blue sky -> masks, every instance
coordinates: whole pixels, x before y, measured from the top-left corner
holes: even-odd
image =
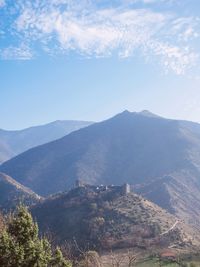
[[[19,129],[60,119],[71,119],[100,121],[124,110],[137,111],[145,109],[166,117],[186,119],[200,122],[200,0],[118,0],[112,1],[72,0],[0,0],[0,111],[1,117],[0,128],[11,129]]]

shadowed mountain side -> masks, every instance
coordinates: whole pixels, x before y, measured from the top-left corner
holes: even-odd
[[[7,211],[14,209],[15,207],[21,203],[23,203],[26,205],[30,205],[38,203],[42,198],[40,197],[29,189],[23,186],[10,177],[4,174],[5,173],[0,173],[0,210]]]
[[[23,184],[29,187],[34,191],[42,195],[46,195],[60,191],[71,187],[75,180],[79,178],[88,183],[97,184],[120,184],[126,181],[132,184],[147,182],[153,179],[179,170],[195,168],[188,155],[188,150],[194,149],[191,143],[182,133],[179,122],[155,117],[145,116],[139,113],[131,113],[126,111],[106,121],[92,125],[70,134],[61,139],[30,150],[18,156],[3,164],[0,168],[4,172],[9,174]]]
[[[186,223],[191,224],[198,229],[200,229],[200,222],[199,218],[200,214],[200,193],[199,195],[200,190],[198,181],[196,183],[196,176],[192,173],[181,172],[179,173],[174,173],[173,176],[166,176],[144,185],[139,185],[135,187],[135,192],[142,194],[146,198],[164,208],[174,215],[175,213],[177,217],[184,220]]]
[[[0,129],[0,163],[1,163],[33,147],[44,144],[62,137],[74,131],[92,124],[92,122],[76,121],[57,121],[44,125],[32,127],[23,130],[13,131],[8,131]]]

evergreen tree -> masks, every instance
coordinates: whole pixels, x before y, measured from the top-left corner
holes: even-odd
[[[65,260],[59,248],[56,249],[55,253],[52,253],[51,246],[47,239],[44,238],[40,239],[38,235],[38,226],[33,220],[31,215],[28,211],[26,207],[20,206],[17,210],[16,215],[12,216],[6,228],[3,232],[0,237],[0,266],[5,267],[71,267],[71,263],[69,261]]]
[[[68,267],[70,266],[69,262],[67,262],[63,256],[61,251],[59,247],[57,247],[55,253],[55,254],[51,262],[51,266],[54,267]]]

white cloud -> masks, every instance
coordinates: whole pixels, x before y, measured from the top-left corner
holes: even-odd
[[[135,53],[139,53],[144,56],[153,60],[157,59],[165,70],[171,70],[178,74],[183,74],[186,70],[194,65],[198,58],[198,53],[194,52],[189,42],[193,38],[200,37],[197,29],[198,21],[194,18],[182,18],[178,17],[174,14],[159,13],[148,9],[137,8],[137,9],[120,6],[107,8],[98,8],[89,0],[81,0],[77,5],[74,1],[68,0],[51,0],[41,1],[37,0],[33,2],[27,1],[18,1],[18,16],[13,26],[13,32],[26,41],[26,47],[24,57],[31,58],[31,51],[26,48],[34,42],[39,42],[45,52],[56,53],[59,51],[63,53],[67,53],[72,50],[76,51],[81,54],[88,56],[105,57],[116,53],[121,57],[132,57]],[[15,48],[11,47],[4,51],[8,56],[10,50],[10,58],[24,49]],[[157,0],[133,0],[135,1],[152,2]]]
[[[154,4],[156,3],[161,4],[159,3],[163,4],[164,2],[166,3],[171,3],[175,1],[173,0],[123,0],[121,1],[125,1],[131,4],[136,3],[150,4]]]
[[[5,6],[6,2],[5,4],[5,0],[0,0],[0,8]]]
[[[23,44],[22,44],[18,47],[10,46],[6,48],[2,49],[0,49],[0,58],[4,60],[28,60],[33,58],[33,55],[30,49],[30,48]]]
[[[176,34],[178,38],[180,41],[184,41],[186,42],[199,37],[199,26],[200,22],[199,18],[189,17],[181,17],[183,18],[178,18],[173,21],[171,29],[171,34]]]
[[[194,53],[195,52],[190,51],[188,47],[180,48],[177,46],[172,46],[168,44],[159,42],[158,43],[154,42],[150,45],[153,52],[156,55],[161,56],[161,59],[162,63],[165,67],[167,73],[170,69],[174,71],[175,73],[179,75],[184,74],[187,69],[195,65],[199,57],[198,54]]]
[[[150,3],[154,3],[159,1],[157,0],[142,0],[142,2],[149,4]]]

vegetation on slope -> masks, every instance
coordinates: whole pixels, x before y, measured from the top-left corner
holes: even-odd
[[[183,245],[183,233],[177,228],[165,235],[161,234],[165,232],[175,223],[177,219],[152,203],[133,193],[125,194],[121,191],[121,187],[110,187],[105,190],[94,186],[80,187],[48,199],[32,208],[31,212],[38,222],[41,230],[43,233],[48,230],[54,234],[58,241],[62,243],[66,240],[71,243],[75,242],[82,247],[88,245],[88,248],[97,249],[110,249],[132,247],[148,247],[152,245],[159,245],[163,244],[165,246],[170,244]]]
[[[3,174],[5,173],[0,173],[0,209],[4,211],[8,211],[14,209],[19,203],[23,203],[27,205],[31,205],[37,203],[41,200],[41,197],[40,197],[29,189],[23,186],[7,175]]]
[[[0,212],[0,235],[3,230],[4,228],[4,219],[2,214]]]

